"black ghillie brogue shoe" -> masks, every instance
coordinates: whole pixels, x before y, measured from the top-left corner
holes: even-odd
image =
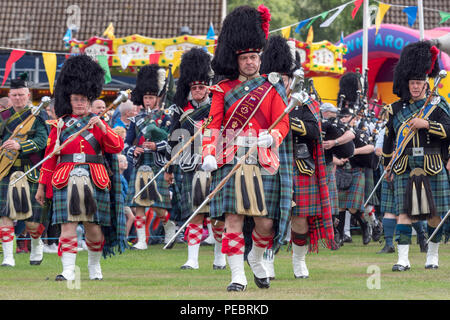
[[[257,286],[261,289],[268,289],[270,286],[270,278],[259,278],[254,275],[254,281]]]
[[[399,264],[395,264],[392,268],[392,271],[405,271],[410,270],[410,266],[404,266]]]
[[[55,279],[55,281],[67,281],[67,279],[61,274],[59,275],[57,275]]]
[[[227,286],[227,291],[230,292],[240,292],[245,291],[247,286],[237,283],[232,283]]]

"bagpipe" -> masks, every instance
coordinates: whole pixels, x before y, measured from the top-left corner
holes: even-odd
[[[29,114],[25,120],[20,123],[14,130],[12,134],[7,140],[15,140],[22,141],[26,139],[27,133],[31,128],[34,122],[35,118],[39,115],[40,111],[46,108],[49,104],[51,100],[47,95],[41,98],[41,102],[38,106],[30,108]],[[19,151],[11,150],[7,150],[2,146],[0,146],[0,180],[4,178],[9,172],[15,161],[19,155]]]

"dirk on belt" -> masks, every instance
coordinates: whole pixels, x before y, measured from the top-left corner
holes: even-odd
[[[32,107],[31,110],[31,114],[22,122],[16,127],[13,133],[7,140],[11,140],[15,138],[23,127],[35,117],[37,116],[41,109],[47,107],[51,100],[48,96],[45,96],[41,98],[41,100],[40,104],[36,107]],[[0,146],[0,151],[3,150],[3,146]]]
[[[209,117],[209,118],[205,120],[202,126],[183,146],[174,156],[170,159],[152,179],[133,197],[132,201],[135,201],[144,190],[163,172],[176,160],[179,156],[195,139],[199,134],[201,134],[203,129],[210,124],[212,120],[212,116]]]
[[[57,148],[56,148],[42,160],[20,176],[17,179],[10,183],[11,186],[24,177],[29,173],[46,161],[52,157],[60,151],[71,142],[78,137],[78,136],[89,128],[89,123],[80,130],[71,136],[62,144]],[[125,91],[120,91],[119,95],[102,113],[98,115],[101,119],[108,111],[117,107],[121,103],[127,101],[129,93],[132,91],[130,89]]]

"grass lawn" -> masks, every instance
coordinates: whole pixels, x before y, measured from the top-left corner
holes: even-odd
[[[402,273],[391,271],[392,266],[397,260],[397,254],[376,254],[381,248],[382,244],[370,242],[366,247],[362,245],[361,236],[356,235],[351,243],[334,252],[321,247],[319,254],[309,254],[306,261],[310,272],[310,279],[294,279],[292,269],[291,254],[285,245],[276,256],[275,263],[276,279],[271,282],[271,288],[267,290],[258,289],[254,283],[250,268],[246,265],[246,272],[249,285],[246,292],[238,293],[227,293],[226,288],[231,279],[229,270],[212,270],[213,246],[201,246],[199,256],[200,270],[180,270],[180,266],[186,261],[187,255],[186,244],[176,244],[172,250],[163,250],[161,245],[152,245],[145,251],[128,251],[102,261],[104,281],[90,281],[88,277],[87,264],[87,251],[78,252],[77,263],[81,272],[81,280],[78,288],[68,288],[67,283],[54,281],[55,276],[62,271],[60,259],[56,254],[44,254],[44,262],[39,266],[30,266],[28,262],[29,254],[15,254],[16,266],[12,268],[0,268],[0,300],[187,300],[355,300],[426,300],[441,299],[448,300],[450,296],[450,244],[440,244],[439,270],[424,270],[426,253],[421,253],[414,237],[410,252],[411,270]]]

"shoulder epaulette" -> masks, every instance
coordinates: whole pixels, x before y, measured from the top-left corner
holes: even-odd
[[[48,120],[44,121],[47,122],[45,123],[51,126],[57,127],[58,121],[59,120]]]

